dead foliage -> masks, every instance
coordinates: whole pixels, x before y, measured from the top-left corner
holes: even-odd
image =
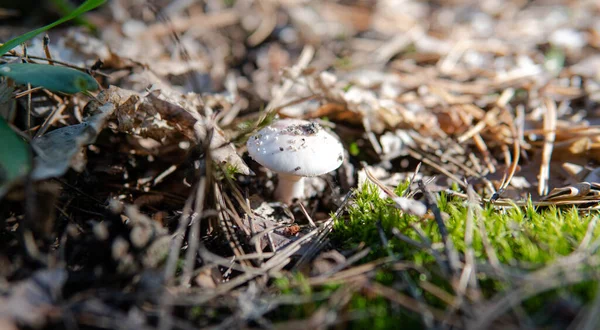
[[[12,94],[17,104],[0,102],[0,114],[32,147],[35,167],[29,178],[0,201],[0,328],[67,327],[165,329],[273,327],[294,328],[343,326],[358,316],[346,312],[353,294],[382,297],[431,328],[527,327],[520,303],[534,295],[563,285],[598,279],[598,242],[584,241],[579,250],[546,267],[524,275],[503,264],[487,249],[487,263],[477,263],[472,247],[473,226],[480,226],[482,206],[492,202],[499,209],[526,205],[578,207],[581,212],[599,208],[600,102],[600,8],[595,1],[275,1],[121,1],[113,1],[88,17],[99,29],[95,35],[75,26],[53,29],[50,34],[52,62],[85,69],[102,62],[92,73],[104,89],[92,98],[83,95],[67,96],[0,82],[0,101]],[[407,272],[429,272],[393,256],[360,264],[370,250],[345,251],[328,241],[335,217],[342,217],[355,189],[367,181],[375,183],[401,212],[437,222],[444,248],[416,241],[396,230],[390,236],[433,254],[438,275],[448,280],[449,288],[440,288],[429,281],[413,282]],[[244,147],[246,137],[278,116],[316,120],[338,136],[348,151],[344,165],[334,173],[308,180],[306,201],[288,206],[271,201],[276,175],[247,158]],[[458,254],[449,237],[433,194],[442,191],[463,198],[470,211],[465,237],[466,253]],[[308,287],[340,284],[331,294],[306,296],[278,295],[273,281],[293,271],[305,273]],[[47,63],[41,37],[1,58],[2,63],[22,60]],[[597,297],[592,307],[564,316],[569,325],[592,329],[597,322]],[[483,297],[478,276],[507,279],[513,286],[494,297]],[[379,267],[388,267],[403,275],[402,288],[382,285],[374,280]],[[319,303],[306,319],[283,318],[276,313],[310,301]],[[412,183],[406,196],[397,196],[391,188],[408,179]],[[445,306],[428,306],[419,291],[437,297]],[[13,26],[0,26],[2,41]],[[448,190],[455,183],[461,192]]]

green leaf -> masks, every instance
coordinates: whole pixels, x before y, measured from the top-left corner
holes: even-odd
[[[2,148],[0,148],[0,197],[2,197],[11,186],[29,172],[31,168],[31,160],[28,146],[8,125],[4,118],[0,117],[0,141],[2,141]]]
[[[74,93],[89,91],[98,89],[98,84],[94,78],[88,74],[68,67],[43,64],[23,63],[8,63],[0,66],[0,76],[4,76],[13,80],[18,84],[30,84],[34,87],[42,87],[54,92],[60,92],[68,94],[76,94]]]
[[[106,0],[88,0],[68,15],[50,24],[32,31],[26,33],[22,35],[12,39],[0,46],[0,56],[3,55],[12,49],[32,38],[39,34],[48,30],[58,25],[73,19],[86,12],[92,10],[106,2]]]
[[[61,17],[69,14],[75,9],[75,5],[69,0],[51,0],[54,9],[59,13]],[[88,20],[83,16],[80,16],[73,19],[73,23],[77,25],[84,26],[93,32],[97,31],[97,27]]]

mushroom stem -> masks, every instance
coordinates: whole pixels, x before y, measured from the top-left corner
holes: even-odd
[[[275,191],[275,198],[280,201],[287,204],[291,204],[294,198],[301,199],[304,197],[304,178],[301,176],[279,173],[278,179],[279,181],[277,187]]]

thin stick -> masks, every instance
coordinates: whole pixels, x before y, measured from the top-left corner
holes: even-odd
[[[188,286],[189,284],[195,264],[195,259],[198,249],[200,238],[200,228],[205,198],[207,181],[206,176],[200,177],[200,180],[196,189],[194,213],[188,239],[188,248],[186,252],[184,267],[180,285]]]
[[[43,49],[49,65],[54,65],[54,60],[53,62],[52,58],[49,47],[50,39],[47,33],[43,38]]]
[[[54,122],[56,117],[62,113],[66,108],[66,104],[63,103],[57,107],[55,107],[51,113],[46,119],[40,128],[36,133],[33,138],[37,138],[44,134],[47,130]]]
[[[556,135],[555,131],[557,118],[556,117],[556,105],[554,101],[547,99],[544,102],[546,110],[543,123],[544,130],[547,132],[544,136],[544,143],[540,168],[539,179],[538,192],[540,196],[548,195],[547,194],[549,190],[550,163],[555,139]]]
[[[442,242],[444,245],[444,249],[446,256],[448,260],[448,266],[450,271],[452,275],[456,274],[458,267],[458,255],[454,247],[452,240],[450,239],[448,230],[445,224],[440,211],[435,200],[435,199],[431,193],[427,188],[422,180],[417,181],[420,189],[423,193],[425,198],[425,202],[427,206],[432,212],[438,226],[438,229],[442,238]]]

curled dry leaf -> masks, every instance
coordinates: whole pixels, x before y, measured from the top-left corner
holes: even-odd
[[[236,169],[236,172],[246,175],[252,174],[251,173],[250,169],[237,153],[233,145],[228,142],[223,132],[217,127],[215,122],[207,118],[203,118],[203,119],[195,123],[194,128],[197,138],[201,141],[210,137],[210,142],[209,146],[211,154],[211,158],[216,162],[220,164],[227,164]]]
[[[117,106],[115,112],[118,124],[117,130],[126,133],[146,138],[151,138],[157,141],[161,141],[170,136],[176,131],[176,127],[171,125],[159,115],[164,104],[154,104],[153,100],[157,98],[147,99],[135,92],[112,86],[98,97],[104,101],[108,101],[113,103]]]
[[[201,120],[201,116],[196,112],[191,110],[187,110],[178,105],[159,98],[160,91],[156,90],[148,94],[143,100],[138,110],[139,112],[154,115],[159,114],[161,119],[165,121],[186,137],[195,142],[196,138],[194,132],[194,126],[197,121]]]
[[[31,175],[34,180],[41,180],[62,175],[70,168],[77,170],[82,171],[85,166],[85,159],[82,148],[95,142],[96,137],[105,126],[108,118],[114,111],[115,107],[113,103],[108,102],[98,108],[98,113],[90,117],[80,124],[63,127],[50,132],[40,137],[34,139],[31,143],[32,147],[37,154],[34,160],[34,168]]]
[[[109,100],[116,104],[116,115],[118,123],[117,130],[134,135],[159,141],[172,140],[177,140],[183,137],[196,144],[203,143],[206,139],[210,138],[211,157],[218,163],[232,165],[240,174],[250,174],[249,168],[237,153],[234,147],[227,139],[214,121],[202,115],[196,110],[202,104],[195,104],[183,95],[164,95],[158,90],[152,91],[147,96],[142,96],[134,92],[111,86],[102,96],[104,100]]]

